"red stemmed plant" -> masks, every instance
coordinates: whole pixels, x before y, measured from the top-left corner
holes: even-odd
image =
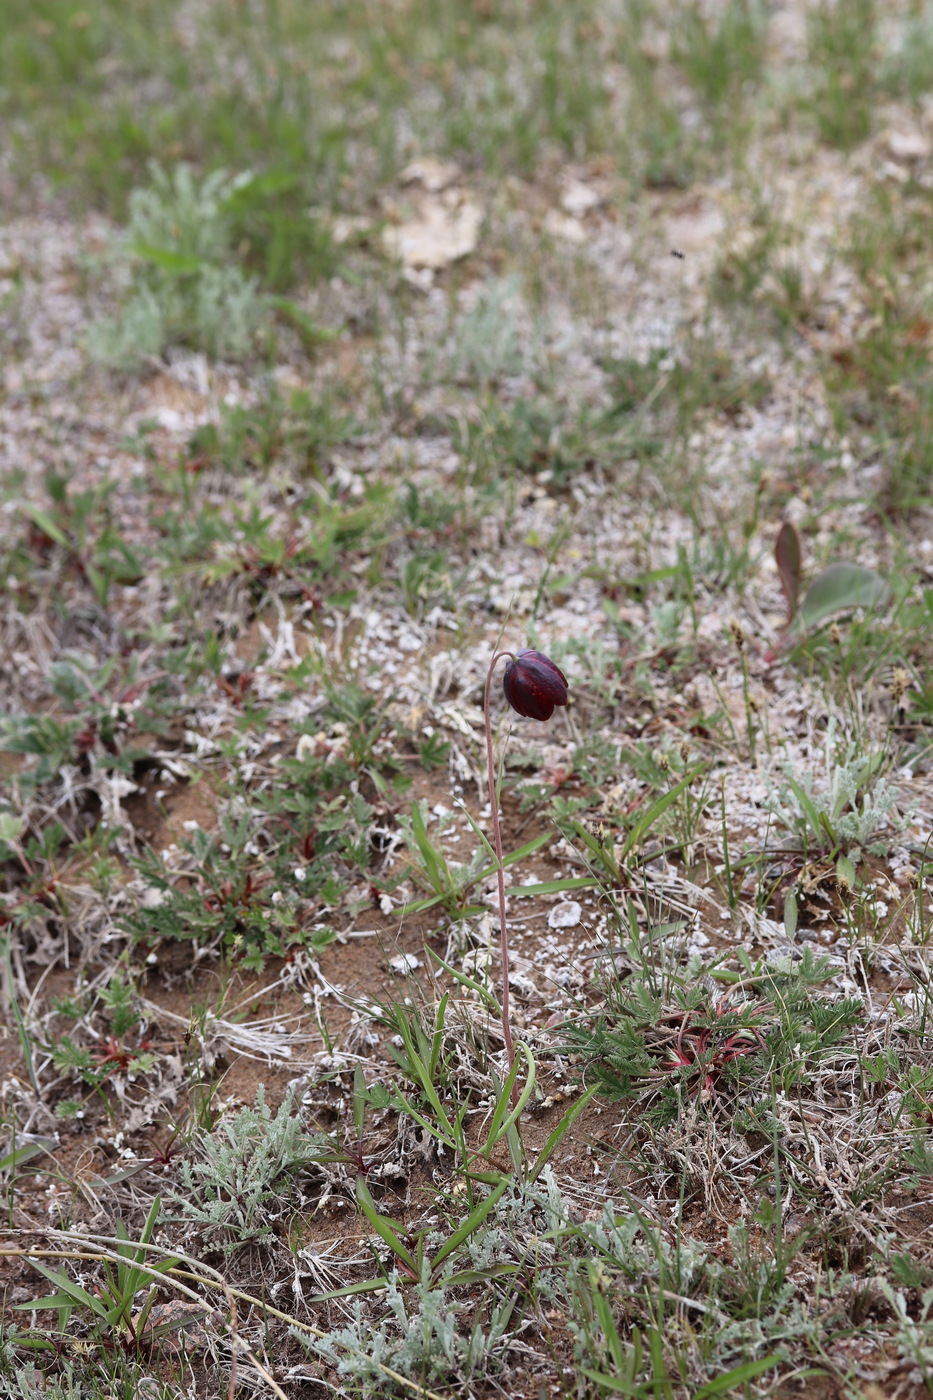
[[[764,1039],[754,1022],[773,1009],[770,1004],[761,1004],[750,1011],[750,1023],[732,1028],[724,1035],[725,1028],[715,1024],[731,1010],[726,997],[716,1004],[711,1013],[685,1011],[673,1035],[673,1044],[665,1056],[662,1074],[680,1069],[688,1072],[686,1077],[691,1084],[691,1092],[697,1092],[703,1100],[715,1097],[720,1076],[730,1062],[767,1048]]]
[[[504,697],[511,708],[524,717],[545,721],[551,717],[555,708],[568,704],[568,685],[563,673],[547,656],[530,648],[516,654],[509,651],[498,651],[493,655],[486,678],[484,701],[490,805],[497,869],[501,940],[502,986],[502,1020],[503,1034],[510,1072],[514,1063],[514,1052],[509,1013],[509,957],[502,841],[497,801],[490,707],[490,687],[495,666],[504,655],[510,658],[503,677]],[[517,1097],[517,1086],[513,1086],[513,1102]]]

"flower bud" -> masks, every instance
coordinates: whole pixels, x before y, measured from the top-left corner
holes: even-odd
[[[544,721],[550,718],[556,706],[565,706],[568,702],[568,688],[566,679],[554,662],[538,651],[529,649],[520,652],[510,660],[505,669],[503,683],[505,698],[510,707],[522,716]]]

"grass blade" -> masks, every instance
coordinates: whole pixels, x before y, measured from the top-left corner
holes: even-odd
[[[502,1117],[511,1099],[511,1091],[519,1070],[519,1057],[517,1052],[510,1072],[499,1096],[483,1155],[488,1156],[498,1142],[519,1119],[532,1094],[536,1078],[536,1071],[534,1059],[528,1047],[524,1042],[520,1042],[516,1050],[524,1055],[527,1068],[527,1079],[519,1099],[506,1119]]]
[[[528,1179],[531,1183],[536,1180],[567,1132],[598,1092],[598,1085],[594,1085],[581,1096],[562,1117],[550,1134],[535,1160]]]
[[[357,1201],[362,1212],[372,1227],[388,1246],[392,1252],[413,1277],[417,1278],[419,1273],[418,1266],[413,1256],[405,1246],[392,1227],[393,1223],[380,1214],[364,1180],[360,1176],[356,1184]]]
[[[624,865],[628,857],[640,843],[643,837],[665,811],[675,802],[682,792],[686,790],[697,776],[705,770],[701,767],[693,770],[685,776],[647,810],[626,838],[619,863],[620,867]]]
[[[494,1209],[511,1182],[506,1176],[485,1200],[480,1203],[455,1232],[442,1246],[434,1258],[432,1265],[432,1271],[478,1229],[485,1219]]]
[[[706,1400],[710,1397],[722,1395],[735,1387],[746,1383],[757,1376],[781,1363],[783,1358],[779,1356],[770,1356],[738,1366],[723,1375],[704,1385],[696,1391],[693,1400]]]
[[[535,895],[542,895],[578,889],[595,887],[599,883],[594,877],[584,876],[547,881],[531,885],[507,888],[508,898]]]

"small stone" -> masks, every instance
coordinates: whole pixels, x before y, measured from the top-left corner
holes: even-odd
[[[422,966],[422,961],[414,954],[408,954],[404,953],[389,959],[388,965],[391,970],[401,975],[408,975],[415,970]]]
[[[599,206],[602,202],[602,197],[593,187],[576,180],[571,180],[565,187],[561,196],[561,205],[566,214],[578,219]]]
[[[577,901],[567,901],[558,904],[552,909],[548,917],[548,926],[553,929],[562,928],[574,928],[580,923],[582,915],[582,907]]]
[[[587,240],[587,234],[583,223],[577,218],[555,209],[547,210],[543,223],[544,231],[553,237],[576,244],[584,244]]]
[[[930,142],[922,132],[916,129],[906,130],[891,130],[887,137],[887,147],[892,158],[897,162],[908,163],[926,159],[930,154]]]

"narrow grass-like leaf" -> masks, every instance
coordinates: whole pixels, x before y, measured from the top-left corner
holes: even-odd
[[[312,349],[336,339],[338,332],[329,328],[318,325],[299,305],[290,298],[275,296],[269,298],[269,305],[294,327],[306,349]]]
[[[487,1217],[493,1210],[509,1185],[509,1178],[505,1177],[491,1194],[480,1203],[454,1233],[444,1243],[432,1260],[432,1272],[439,1265],[479,1228]]]
[[[436,1013],[436,1027],[432,1042],[428,1071],[432,1084],[435,1077],[440,1056],[443,1046],[443,1035],[446,1010],[449,1000],[449,993],[445,992],[442,997]]]
[[[87,1307],[96,1315],[105,1321],[109,1320],[109,1311],[102,1301],[74,1282],[60,1270],[54,1270],[31,1258],[27,1261],[50,1282],[62,1291],[55,1297],[60,1299],[64,1296],[64,1302],[58,1301],[53,1303],[50,1299],[31,1300],[25,1303],[15,1305],[19,1310],[32,1310],[48,1308],[61,1308],[67,1303],[70,1307],[79,1306]]]
[[[641,1357],[640,1336],[628,1355],[619,1334],[609,1301],[605,1293],[599,1269],[593,1261],[588,1262],[588,1273],[594,1310],[617,1370],[628,1370],[630,1384],[639,1370]]]
[[[783,912],[784,932],[789,942],[793,943],[796,933],[798,917],[798,906],[795,888],[791,887],[785,894]]]
[[[508,898],[548,894],[578,889],[591,888],[597,885],[598,881],[594,877],[585,876],[546,881],[537,884],[515,887],[507,887],[507,894]]]
[[[529,1175],[529,1181],[535,1181],[572,1125],[598,1092],[600,1086],[594,1085],[583,1094],[564,1114],[559,1122],[551,1132],[535,1160]]]
[[[612,1393],[629,1397],[633,1400],[643,1400],[655,1393],[653,1382],[634,1384],[629,1380],[586,1368],[581,1368],[581,1373],[598,1385]]]
[[[13,1311],[56,1311],[60,1313],[60,1325],[63,1331],[71,1314],[77,1304],[76,1300],[70,1294],[62,1292],[54,1295],[47,1295],[41,1298],[19,1303],[12,1304]]]
[[[431,886],[440,894],[451,889],[451,873],[446,861],[441,853],[437,851],[428,834],[420,802],[415,802],[412,807],[411,820],[412,830]]]
[[[460,1145],[454,1127],[444,1113],[441,1123],[428,1119],[401,1091],[397,1090],[390,1097],[389,1106],[398,1112],[404,1112],[423,1128],[430,1136],[442,1142],[453,1151],[457,1151]]]
[[[479,839],[487,854],[494,863],[493,869],[498,868],[495,863],[497,859],[495,850],[489,841],[485,833],[467,809],[466,807],[461,805],[459,809],[466,818],[472,829]]]
[[[664,1396],[666,1400],[671,1400],[673,1392],[663,1354],[663,1341],[662,1332],[663,1320],[659,1317],[659,1322],[648,1330],[648,1346],[652,1361],[652,1379],[654,1394]]]
[[[725,778],[723,777],[721,789],[721,823],[723,850],[724,870],[726,881],[728,902],[730,911],[734,911],[736,907],[736,899],[731,866],[726,818],[725,785]]]
[[[0,1160],[0,1173],[15,1169],[38,1156],[49,1153],[56,1145],[54,1141],[50,1139],[44,1142],[38,1141],[27,1141],[20,1147],[15,1147]]]
[[[856,880],[856,874],[854,864],[848,855],[843,854],[838,857],[836,864],[836,881],[851,891],[855,888]]]
[[[357,1063],[354,1070],[353,1109],[354,1130],[358,1142],[362,1140],[365,1118],[366,1092],[365,1079],[361,1065]]]
[[[819,813],[812,800],[801,784],[788,773],[786,780],[797,800],[816,839],[820,839],[823,832]]]
[[[520,1042],[516,1048],[525,1058],[527,1069],[526,1082],[517,1102],[507,1117],[503,1118],[504,1112],[511,1100],[511,1092],[519,1071],[519,1056],[517,1052],[510,1071],[499,1095],[484,1149],[482,1154],[488,1156],[498,1142],[519,1119],[533,1092],[536,1076],[535,1062],[530,1050],[524,1042]]]
[[[476,994],[490,1012],[498,1017],[501,1017],[501,1007],[497,1000],[487,987],[449,964],[437,953],[429,949],[430,954],[458,983]]]
[[[624,843],[619,865],[623,866],[629,856],[654,824],[701,772],[706,771],[698,767],[686,775],[672,788],[660,798],[644,813],[639,821],[628,835]]]
[[[69,543],[67,536],[54,520],[39,508],[23,501],[20,508],[46,536],[61,546],[67,547]]]
[[[365,1182],[359,1177],[356,1184],[357,1201],[362,1212],[370,1224],[413,1277],[417,1277],[419,1272],[415,1259],[392,1228],[393,1223],[380,1214]]]
[[[737,1386],[744,1385],[749,1381],[767,1370],[779,1365],[784,1358],[777,1356],[771,1356],[746,1363],[735,1368],[700,1387],[693,1396],[693,1400],[709,1400],[709,1397],[723,1395]]]
[[[589,831],[585,825],[578,821],[571,821],[569,825],[574,834],[590,853],[593,859],[607,871],[614,880],[619,880],[620,876],[619,868],[614,856],[612,845],[607,846]]]
[[[357,1282],[353,1284],[319,1294],[313,1295],[306,1300],[310,1306],[337,1299],[366,1293],[384,1291],[387,1286],[384,1277]]]
[[[144,244],[133,244],[131,250],[136,256],[159,267],[165,271],[180,276],[198,274],[204,266],[200,259],[179,253],[173,250]]]
[[[456,1134],[435,1087],[429,1065],[431,1050],[427,1044],[419,1045],[410,1020],[407,1015],[400,1015],[397,1024],[402,1037],[405,1054],[404,1060],[396,1047],[390,1045],[390,1051],[398,1064],[415,1081],[430,1104],[443,1130],[445,1141],[456,1144]],[[425,1122],[400,1093],[399,1098],[406,1105],[406,1110],[418,1117],[419,1121]],[[438,1135],[438,1128],[428,1128],[434,1135]]]
[[[547,832],[539,835],[520,848],[505,855],[503,859],[503,868],[507,868],[537,851],[543,846],[553,840],[553,833]],[[480,882],[496,872],[498,868],[498,862],[483,869],[477,877],[473,884]]]
[[[472,1269],[455,1272],[444,1277],[444,1285],[449,1288],[464,1286],[497,1278],[512,1276],[521,1272],[521,1266],[516,1264],[498,1264],[485,1269]]]

